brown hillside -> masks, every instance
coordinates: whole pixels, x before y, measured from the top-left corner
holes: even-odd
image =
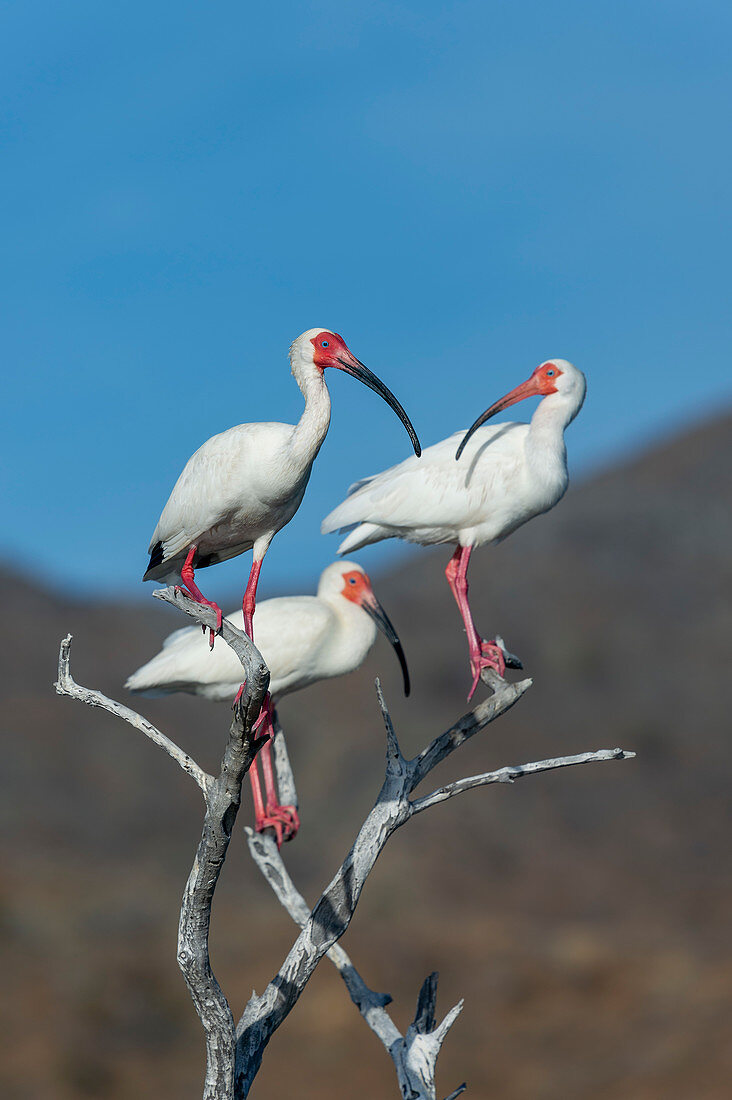
[[[470,571],[478,625],[502,632],[536,682],[514,710],[445,766],[439,779],[566,752],[619,745],[638,752],[636,761],[579,769],[469,794],[414,820],[393,839],[372,876],[345,943],[369,983],[394,994],[396,1020],[405,1025],[423,976],[440,969],[442,1010],[464,995],[467,1004],[441,1055],[439,1083],[444,1095],[466,1078],[474,1100],[709,1100],[729,1095],[732,998],[730,836],[730,750],[726,678],[732,653],[732,416],[699,428],[570,490],[564,502],[496,549],[477,552]],[[7,571],[0,580],[8,626],[2,636],[3,703],[1,920],[3,929],[2,1094],[15,1099],[199,1097],[203,1044],[175,960],[176,910],[200,829],[198,790],[171,762],[126,726],[52,693],[59,638],[74,632],[73,668],[77,680],[124,699],[121,683],[179,622],[174,613],[156,605],[72,601]],[[296,880],[313,898],[345,851],[380,784],[383,738],[373,693],[373,676],[381,674],[404,750],[413,751],[464,711],[468,677],[464,637],[442,573],[448,553],[417,551],[407,565],[374,583],[404,642],[413,678],[413,698],[401,700],[397,664],[381,641],[360,673],[285,701],[281,710],[301,794],[303,829],[284,854]],[[392,1066],[325,962],[269,1050],[253,1096],[264,1100],[394,1096]],[[213,960],[235,1011],[272,976],[294,932],[250,864],[238,829],[214,909]],[[139,708],[211,769],[216,766],[227,721],[226,709],[185,698],[140,701]]]

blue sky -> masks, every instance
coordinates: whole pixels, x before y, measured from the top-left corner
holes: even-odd
[[[550,355],[569,358],[588,373],[589,401],[567,437],[572,468],[580,473],[732,401],[729,318],[730,212],[730,6],[723,3],[408,2],[56,4],[25,1],[2,5],[0,80],[3,107],[0,206],[4,450],[1,553],[13,563],[81,593],[113,588],[138,595],[150,534],[181,467],[203,439],[238,422],[298,419],[302,402],[285,358],[290,340],[311,325],[334,327],[404,403],[425,445],[461,427]],[[351,482],[407,455],[408,439],[391,411],[351,378],[330,376],[333,421],[299,515],[274,541],[262,575],[261,592],[306,586],[333,555],[336,542],[318,535],[319,522]],[[212,597],[245,580],[249,555],[205,573],[201,584]],[[397,549],[389,544],[364,553],[363,564],[377,570]]]

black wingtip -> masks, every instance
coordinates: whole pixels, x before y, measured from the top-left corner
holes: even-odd
[[[143,580],[147,579],[149,572],[163,563],[164,556],[163,545],[159,540],[152,548],[150,555],[150,560],[146,571],[143,577]]]

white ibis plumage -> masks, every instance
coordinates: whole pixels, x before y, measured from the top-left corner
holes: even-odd
[[[164,508],[149,544],[150,561],[143,578],[183,584],[192,598],[215,609],[221,623],[221,610],[202,595],[195,583],[194,570],[224,561],[253,548],[253,561],[243,601],[243,617],[246,633],[251,637],[257,584],[263,558],[275,534],[293,518],[303,498],[313,463],[327,433],[330,420],[330,399],[323,372],[329,366],[354,376],[380,395],[394,409],[406,428],[417,456],[420,452],[419,440],[405,411],[387,387],[352,354],[341,337],[330,330],[314,328],[300,335],[290,347],[291,371],[305,399],[305,409],[298,424],[268,423],[241,424],[209,439],[189,458]]]
[[[271,673],[270,698],[265,708],[264,733],[273,734],[272,717],[274,706],[282,697],[320,681],[357,670],[374,644],[378,626],[394,647],[402,670],[405,694],[409,694],[408,670],[399,638],[374,593],[368,576],[358,564],[342,560],[328,566],[321,575],[316,596],[293,596],[268,599],[257,605],[254,616],[257,644]],[[242,667],[230,647],[220,645],[212,652],[196,626],[176,631],[165,640],[162,650],[128,679],[125,686],[133,692],[152,695],[185,692],[217,701],[231,702],[240,687]],[[298,825],[295,807],[279,805],[269,742],[261,751],[266,799],[262,795],[256,764],[250,769],[257,830],[273,826],[280,842],[294,835]],[[227,617],[233,625],[242,629],[244,612],[238,611]]]
[[[492,667],[504,675],[505,653],[495,641],[485,642],[476,629],[468,601],[467,569],[474,546],[499,542],[533,517],[551,509],[566,492],[568,477],[564,431],[580,410],[586,393],[585,375],[565,359],[551,359],[541,364],[528,379],[486,410],[467,432],[461,431],[426,449],[419,461],[411,458],[381,473],[353,484],[347,498],[323,520],[322,532],[350,531],[338,550],[344,554],[392,536],[424,545],[458,544],[445,572],[467,632],[473,680],[469,698],[473,695],[483,667]],[[504,423],[483,427],[485,421],[512,404],[534,395],[543,397],[529,423]]]

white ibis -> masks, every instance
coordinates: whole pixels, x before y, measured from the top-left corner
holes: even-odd
[[[303,498],[313,463],[327,433],[330,420],[330,399],[323,372],[329,366],[354,376],[381,396],[394,409],[406,428],[417,456],[421,450],[414,428],[401,405],[383,383],[354,356],[339,335],[329,330],[314,328],[300,335],[290,347],[291,371],[305,399],[305,409],[298,424],[260,423],[238,425],[206,441],[188,460],[164,508],[149,545],[150,561],[143,578],[183,584],[193,599],[215,609],[220,626],[221,612],[217,605],[206,599],[195,584],[194,570],[221,562],[253,548],[253,561],[243,601],[243,626],[250,637],[261,563],[275,534],[293,518]]]
[[[321,575],[316,596],[295,596],[270,599],[258,604],[254,616],[257,644],[271,673],[270,696],[264,710],[265,733],[273,734],[272,718],[274,706],[282,697],[324,679],[342,675],[359,668],[374,643],[378,626],[394,647],[402,670],[405,694],[409,695],[409,674],[399,638],[374,593],[368,576],[358,564],[341,560],[328,566]],[[242,668],[232,649],[224,645],[211,652],[196,626],[176,631],[166,639],[160,652],[130,677],[125,686],[133,692],[151,695],[184,692],[229,703],[239,690]],[[266,796],[263,800],[256,764],[250,769],[257,830],[274,826],[279,841],[293,837],[299,826],[295,807],[279,805],[269,742],[261,750]],[[231,624],[241,629],[243,622],[242,610],[227,616]]]
[[[551,509],[565,493],[568,483],[564,430],[579,412],[586,393],[585,375],[565,359],[551,359],[541,364],[526,381],[495,403],[478,418],[467,432],[458,432],[425,450],[419,462],[412,458],[352,486],[347,498],[323,520],[322,532],[350,531],[338,550],[344,554],[392,536],[424,545],[458,544],[445,572],[467,632],[473,682],[468,699],[473,695],[483,667],[493,667],[503,676],[506,658],[500,645],[480,639],[468,602],[467,568],[474,546],[499,542],[533,517]],[[483,427],[484,422],[512,404],[534,395],[543,397],[529,423],[505,423]]]

